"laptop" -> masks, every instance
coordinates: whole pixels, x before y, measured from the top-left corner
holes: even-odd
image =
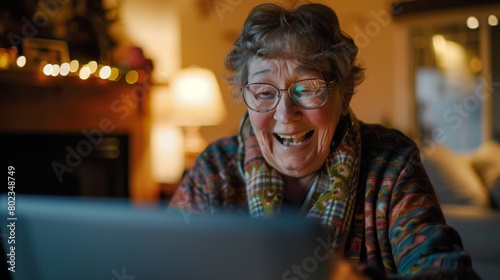
[[[2,243],[7,267],[13,280],[37,279],[42,280],[87,280],[91,279],[120,280],[168,279],[177,280],[210,279],[224,280],[269,279],[328,279],[331,256],[326,240],[317,225],[296,216],[286,215],[282,217],[262,220],[252,220],[248,216],[227,214],[198,216],[185,213],[168,211],[163,207],[151,204],[134,204],[124,200],[108,199],[17,195],[14,212],[9,215],[6,195],[0,197]]]

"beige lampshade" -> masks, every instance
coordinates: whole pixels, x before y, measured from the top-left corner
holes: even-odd
[[[184,126],[207,126],[220,124],[226,118],[226,111],[218,82],[213,72],[207,69],[196,67],[190,67],[181,70],[174,75],[170,87],[171,98],[170,111],[170,118],[174,124]]]

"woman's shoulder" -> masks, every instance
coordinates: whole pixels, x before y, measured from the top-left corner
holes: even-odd
[[[236,156],[238,152],[239,145],[238,144],[238,137],[236,135],[220,138],[215,141],[210,143],[205,149],[197,158],[195,163],[195,167],[200,168],[205,173],[209,171],[212,172],[217,173],[228,168],[229,164],[230,166],[236,165]]]
[[[363,148],[382,150],[387,149],[405,151],[417,149],[416,143],[409,137],[399,130],[392,128],[388,128],[382,125],[378,124],[369,124],[360,122],[360,129],[363,146]]]
[[[188,171],[187,175],[194,183],[196,185],[203,188],[207,188],[208,184],[216,189],[220,189],[224,180],[239,180],[241,176],[240,175],[237,162],[238,144],[238,140],[237,136],[230,136],[228,137],[221,138],[209,144],[206,148],[197,158],[194,164]]]
[[[221,157],[219,156],[228,157],[232,157],[237,153],[238,149],[238,138],[236,134],[232,136],[222,137],[215,141],[210,143],[205,149],[202,153],[201,156],[212,158],[213,157]]]
[[[378,169],[386,167],[391,167],[392,172],[400,171],[407,165],[421,165],[420,151],[415,141],[397,129],[389,128],[376,124],[369,124],[361,123],[360,126],[362,142],[362,151],[363,159],[369,163],[372,168]]]

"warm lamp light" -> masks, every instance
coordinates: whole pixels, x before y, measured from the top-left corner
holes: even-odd
[[[198,131],[200,126],[208,126],[220,124],[226,118],[226,111],[220,89],[215,76],[213,72],[207,69],[196,67],[190,67],[182,70],[175,74],[170,85],[171,99],[170,117],[175,124],[186,127],[186,138],[185,147],[187,153],[198,154],[207,144]]]
[[[220,124],[224,119],[226,114],[224,104],[218,83],[214,74],[210,70],[197,67],[190,67],[182,70],[176,74],[173,78],[170,90],[171,90],[173,106],[171,113],[176,122],[184,126],[207,126]]]
[[[157,183],[174,184],[180,181],[184,168],[183,134],[181,128],[172,126],[170,124],[160,123],[156,123],[152,125],[151,143],[153,151],[152,156],[152,167],[153,177]]]

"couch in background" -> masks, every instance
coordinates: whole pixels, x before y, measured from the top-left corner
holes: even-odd
[[[435,143],[423,149],[422,158],[428,174],[434,186],[443,210],[447,223],[455,228],[461,236],[465,249],[471,256],[474,268],[483,279],[500,279],[500,149],[500,144],[489,140],[472,152],[461,154],[457,153],[442,145]]]

